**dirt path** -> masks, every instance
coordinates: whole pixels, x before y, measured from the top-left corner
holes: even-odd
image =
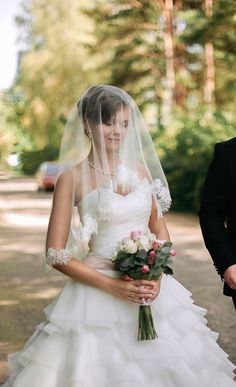
[[[0,295],[0,383],[4,380],[8,372],[7,361],[7,353],[19,350],[34,330],[35,326],[45,319],[42,310],[58,293],[65,282],[64,276],[57,272],[45,272],[42,265],[42,254],[44,250],[45,237],[52,197],[52,193],[37,193],[34,181],[30,179],[13,179],[11,180],[0,180],[0,239],[1,247],[0,262],[1,266],[0,275],[1,290]],[[191,215],[170,214],[166,217],[168,226],[178,254],[174,266],[175,278],[191,291],[196,304],[208,309],[207,318],[211,329],[220,333],[218,342],[229,355],[231,360],[236,364],[236,324],[235,313],[231,299],[222,295],[222,287],[221,282],[203,245],[197,218]]]

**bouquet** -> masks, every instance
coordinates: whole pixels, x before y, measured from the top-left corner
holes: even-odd
[[[123,273],[122,279],[137,279],[158,280],[162,273],[172,275],[174,270],[169,266],[172,262],[171,257],[176,255],[176,251],[172,249],[172,242],[157,239],[155,234],[150,232],[132,231],[130,236],[123,239],[119,242],[112,258],[115,268]],[[157,336],[154,324],[150,304],[146,301],[144,304],[139,306],[139,313],[138,340],[154,340]]]

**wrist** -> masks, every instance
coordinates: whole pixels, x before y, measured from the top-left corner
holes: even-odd
[[[103,290],[107,292],[107,293],[111,293],[112,294],[114,290],[115,284],[115,278],[111,277],[105,275],[104,277],[105,277],[103,282],[102,289]]]

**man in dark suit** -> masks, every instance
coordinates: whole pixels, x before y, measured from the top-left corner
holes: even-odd
[[[221,278],[224,283],[223,291],[224,295],[232,297],[236,310],[236,137],[227,141],[215,144],[214,155],[209,168],[203,187],[200,210],[199,213],[200,223],[205,244],[213,260],[216,269]]]

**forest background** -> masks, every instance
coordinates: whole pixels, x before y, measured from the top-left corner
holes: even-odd
[[[118,1],[88,0],[23,0],[15,20],[19,30],[19,39],[24,42],[25,49],[18,53],[18,71],[12,86],[0,95],[1,110],[0,121],[0,170],[7,169],[6,159],[9,154],[15,153],[20,155],[20,170],[26,174],[34,174],[41,162],[57,159],[62,133],[70,109],[83,91],[92,84],[111,84],[123,88],[134,98],[145,117],[168,180],[172,194],[174,210],[197,212],[201,188],[216,142],[226,140],[236,135],[236,120],[235,107],[236,85],[235,79],[236,69],[236,2],[231,0],[122,0]]]

